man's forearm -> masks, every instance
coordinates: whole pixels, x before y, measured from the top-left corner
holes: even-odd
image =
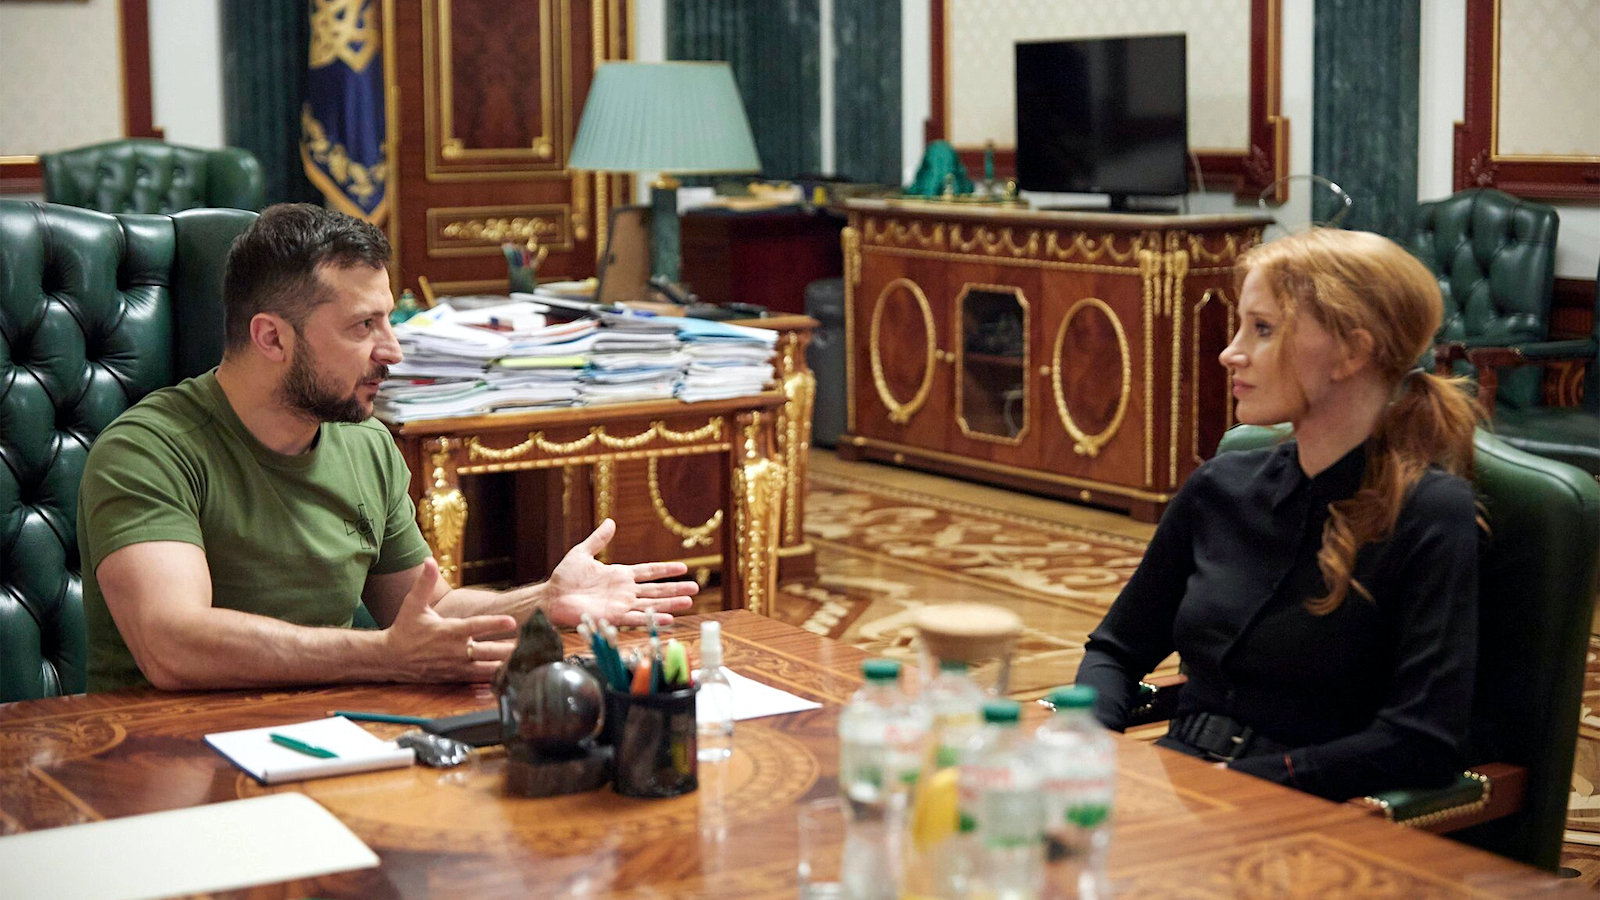
[[[264,616],[214,607],[174,623],[174,639],[163,642],[166,649],[149,648],[140,658],[141,669],[154,686],[168,690],[215,689],[405,680],[405,673],[397,672],[385,649],[385,632],[345,628],[300,626]]]
[[[434,609],[442,616],[458,618],[480,615],[512,615],[520,625],[537,609],[542,607],[545,601],[545,583],[537,583],[523,586],[505,591],[495,591],[476,588],[453,588],[434,604]]]

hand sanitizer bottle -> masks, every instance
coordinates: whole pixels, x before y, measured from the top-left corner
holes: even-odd
[[[727,759],[732,755],[734,725],[731,683],[722,664],[722,649],[719,621],[702,622],[700,649],[702,667],[695,675],[699,688],[696,703],[698,760],[702,762],[715,762]]]

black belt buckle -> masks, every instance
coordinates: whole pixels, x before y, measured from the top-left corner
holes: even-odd
[[[1246,752],[1255,736],[1252,726],[1243,725],[1226,716],[1199,713],[1198,727],[1193,728],[1187,742],[1201,750],[1209,760],[1216,762],[1229,762]]]

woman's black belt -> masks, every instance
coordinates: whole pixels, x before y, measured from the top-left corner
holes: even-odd
[[[1253,727],[1221,714],[1199,712],[1174,717],[1169,726],[1168,737],[1198,750],[1200,755],[1211,760],[1224,762],[1243,757],[1287,753],[1291,748],[1259,734]]]

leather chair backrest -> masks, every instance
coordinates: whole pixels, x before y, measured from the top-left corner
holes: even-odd
[[[1479,346],[1544,340],[1548,335],[1559,219],[1555,208],[1490,189],[1469,189],[1440,200],[1419,203],[1409,249],[1437,275],[1443,295],[1445,316],[1437,340]],[[1540,404],[1540,372],[1536,369],[1503,373],[1498,393],[1499,401],[1518,408]]]
[[[113,215],[49,204],[0,199],[0,702],[83,691],[86,645],[76,527],[77,488],[91,442],[115,417],[149,392],[207,370],[220,361],[222,344],[221,281],[230,242],[255,219],[254,212],[231,209],[196,209],[173,215]]]
[[[222,207],[259,210],[263,201],[262,167],[250,152],[235,148],[211,150],[171,144],[151,139],[127,139],[41,155],[45,199],[49,202],[110,212],[171,213],[195,207]]]
[[[1600,547],[1600,487],[1591,475],[1564,463],[1526,453],[1480,429],[1475,436],[1474,481],[1490,531],[1479,557],[1479,612],[1480,644],[1472,723],[1472,763],[1509,762],[1529,769],[1523,808],[1516,814],[1451,835],[1475,845],[1550,870],[1557,865],[1565,824]],[[1284,430],[1239,425],[1225,434],[1218,452],[1264,446],[1285,438]]]

